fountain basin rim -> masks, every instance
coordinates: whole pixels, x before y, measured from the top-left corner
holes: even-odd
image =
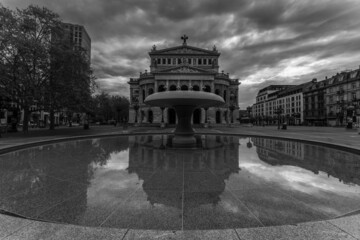
[[[167,133],[162,132],[158,132],[145,132],[123,133],[108,133],[92,134],[79,136],[63,137],[51,139],[43,140],[37,140],[30,142],[26,143],[22,143],[12,146],[5,147],[0,149],[0,155],[1,155],[21,150],[28,148],[40,146],[65,142],[72,141],[92,139],[96,138],[117,137],[135,136],[148,135],[175,135],[169,132]],[[229,136],[256,137],[271,139],[286,140],[295,141],[327,147],[332,147],[338,150],[345,151],[356,154],[360,154],[360,149],[352,146],[335,143],[329,143],[324,141],[314,140],[309,140],[302,138],[294,138],[288,137],[249,133],[244,134],[236,133],[232,133],[204,132],[199,133],[194,133],[200,135],[206,135]]]

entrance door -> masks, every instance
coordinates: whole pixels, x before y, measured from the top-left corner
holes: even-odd
[[[193,113],[193,124],[200,124],[201,122],[201,109],[196,109]]]
[[[216,113],[216,123],[221,123],[221,113],[222,112],[218,111]]]
[[[170,108],[169,110],[168,108],[168,123],[171,124],[176,124],[176,113],[174,109]]]
[[[153,121],[153,112],[154,111],[150,110],[148,112],[148,119],[149,123],[152,123]]]

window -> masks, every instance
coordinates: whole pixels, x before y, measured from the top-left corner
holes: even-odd
[[[212,63],[212,59],[208,59],[208,64],[211,65]]]
[[[166,59],[164,57],[162,60],[162,64],[166,64]]]
[[[157,60],[157,64],[161,64],[161,59],[159,57]]]
[[[171,64],[171,59],[169,57],[167,60],[167,64],[171,65],[169,64]]]
[[[181,64],[181,60],[182,59],[178,58],[178,64]]]
[[[201,65],[202,63],[202,59],[198,59],[198,65]]]

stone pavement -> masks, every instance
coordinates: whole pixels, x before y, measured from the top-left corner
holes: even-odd
[[[360,214],[325,221],[311,222],[294,225],[243,229],[205,230],[183,231],[162,231],[127,229],[97,228],[93,228],[63,224],[41,222],[0,214],[0,239],[238,239],[242,240],[249,239],[360,239]],[[237,126],[230,127],[215,127],[207,129],[196,129],[200,133],[217,133],[251,135],[290,138],[333,144],[360,150],[360,136],[356,130],[347,130],[343,128],[317,127],[295,127],[291,126],[286,130],[277,130],[276,126],[257,127]],[[96,126],[89,130],[84,130],[79,127],[70,128],[63,128],[52,131],[44,129],[35,130],[31,131],[27,134],[19,133],[9,133],[0,138],[0,149],[35,142],[76,137],[131,133],[141,132],[148,133],[164,133],[171,132],[173,129],[147,128],[131,128],[124,130],[120,127],[106,126]]]

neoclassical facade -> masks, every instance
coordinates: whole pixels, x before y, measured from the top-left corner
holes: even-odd
[[[221,96],[225,101],[225,106],[206,109],[196,109],[193,114],[192,119],[193,124],[201,124],[206,122],[222,124],[236,122],[238,117],[238,88],[240,84],[239,80],[230,78],[229,73],[219,72],[219,60],[220,54],[214,45],[212,50],[203,49],[187,45],[187,36],[180,37],[183,39],[183,44],[175,47],[163,49],[157,49],[155,44],[149,53],[150,59],[150,71],[141,72],[138,78],[130,78],[129,84],[130,86],[130,102],[129,123],[162,123],[175,124],[177,121],[175,110],[170,108],[151,107],[144,103],[146,97],[157,92],[168,91],[202,91],[211,92]]]

